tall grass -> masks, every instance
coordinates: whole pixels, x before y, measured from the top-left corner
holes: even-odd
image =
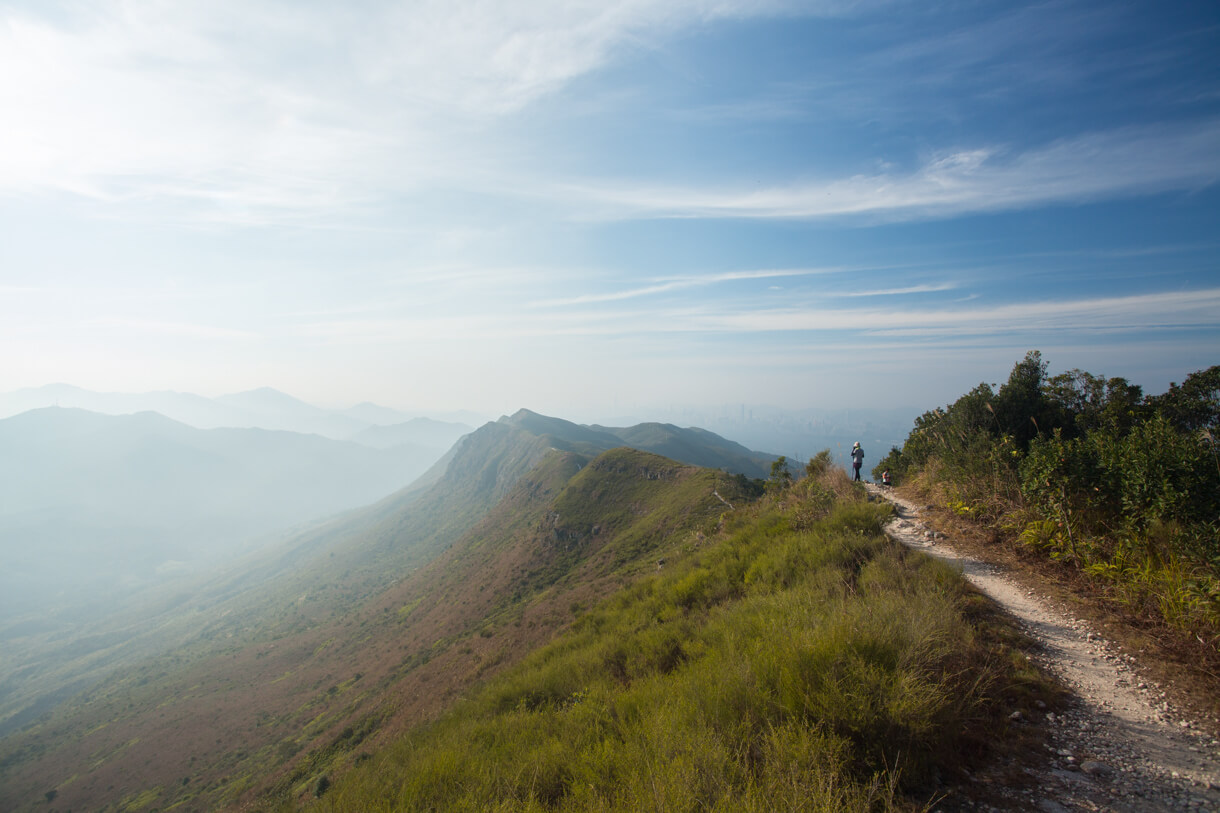
[[[940,565],[907,553],[879,533],[889,508],[861,501],[825,505],[824,492],[838,488],[833,479],[826,485],[798,484],[708,544],[663,572],[637,582],[580,619],[564,636],[529,657],[443,718],[415,731],[340,777],[311,808],[321,811],[624,811],[858,811],[918,809],[934,796],[938,771],[953,769],[986,734],[996,736],[1008,719],[996,700],[1023,678],[977,634],[966,610],[971,596],[957,575]]]

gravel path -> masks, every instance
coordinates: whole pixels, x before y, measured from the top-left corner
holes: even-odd
[[[1042,666],[1058,677],[1074,696],[1063,714],[1046,713],[1051,739],[1045,765],[1033,771],[1033,789],[1002,788],[999,796],[1010,803],[1001,809],[1060,813],[1064,811],[1117,811],[1123,813],[1150,811],[1220,811],[1220,743],[1194,722],[1180,718],[1156,684],[1140,679],[1136,660],[1090,631],[1085,623],[1050,607],[1045,599],[1019,585],[993,565],[956,553],[942,535],[928,530],[920,520],[918,508],[887,489],[867,483],[869,491],[894,503],[897,515],[886,531],[899,542],[955,565],[972,584],[1017,618],[1042,649]]]

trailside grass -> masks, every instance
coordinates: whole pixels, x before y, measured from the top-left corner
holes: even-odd
[[[952,569],[901,548],[881,533],[890,509],[835,481],[833,491],[856,496],[828,503],[827,482],[844,476],[837,470],[806,480],[753,506],[726,514],[723,530],[582,616],[564,633],[440,718],[332,776],[318,777],[309,788],[320,797],[302,803],[316,811],[772,811],[863,811],[925,809],[943,794],[943,781],[1004,736],[1009,712],[1049,691],[1021,653],[985,623],[985,604]]]

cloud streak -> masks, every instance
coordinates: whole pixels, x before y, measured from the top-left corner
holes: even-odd
[[[898,296],[916,294],[942,292],[956,289],[958,285],[951,283],[941,283],[939,284],[930,284],[884,289],[860,291],[838,292],[828,295],[844,298],[856,298],[880,296]]]
[[[1220,326],[1220,287],[1202,290],[1131,296],[1035,301],[963,308],[874,307],[870,308],[718,308],[704,303],[682,308],[575,310],[531,313],[528,318],[505,312],[403,319],[337,320],[310,323],[298,329],[315,339],[345,343],[419,343],[446,341],[481,343],[526,338],[632,337],[698,333],[707,336],[741,336],[751,334],[836,334],[883,338],[920,337],[955,339],[1028,334],[1043,336],[1089,332],[1137,333],[1143,331],[1214,329]]]
[[[526,307],[539,308],[567,307],[633,299],[688,289],[711,286],[726,282],[803,277],[843,273],[849,268],[822,268],[730,271],[657,281],[653,284],[629,289],[545,300],[529,303]]]
[[[1186,292],[1166,292],[1147,295],[1066,300],[1043,300],[969,308],[947,309],[777,309],[711,316],[706,323],[707,328],[742,332],[855,330],[880,335],[899,336],[903,335],[972,336],[1028,332],[1127,331],[1169,329],[1220,328],[1220,288]]]
[[[865,175],[744,191],[609,184],[568,188],[565,192],[604,206],[605,217],[675,217],[800,219],[863,218],[869,221],[903,221],[1018,209],[1051,204],[1068,204],[1172,191],[1194,191],[1220,181],[1220,121],[1211,119],[1168,127],[1128,127],[1089,134],[1022,151],[996,146],[952,151],[930,158],[912,172]]]

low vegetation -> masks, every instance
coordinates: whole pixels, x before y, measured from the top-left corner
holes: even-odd
[[[7,810],[734,810],[920,810],[934,803],[999,746],[1036,740],[1039,729],[1009,717],[1054,701],[1053,690],[1029,664],[1022,638],[950,569],[903,549],[880,532],[890,509],[869,499],[824,453],[813,457],[799,480],[781,457],[764,480],[686,465],[625,447],[588,455],[524,435],[510,445],[498,431],[486,433],[503,454],[478,460],[455,483],[475,496],[450,503],[469,512],[464,534],[440,533],[443,511],[415,522],[396,500],[376,507],[354,524],[351,545],[306,546],[335,569],[331,582],[278,581],[277,593],[234,607],[232,627],[210,625],[173,652],[126,667],[0,741],[0,806]],[[387,566],[407,556],[389,543],[422,538],[434,558],[409,572]],[[377,566],[387,572],[368,582],[357,573]],[[470,506],[495,501],[481,516]]]
[[[238,809],[259,798],[291,797],[327,789],[321,780],[400,730],[445,708],[470,684],[498,673],[570,623],[576,614],[714,530],[727,505],[749,502],[733,477],[634,450],[617,448],[593,457],[548,449],[534,465],[513,480],[498,503],[429,563],[408,573],[384,567],[386,559],[365,535],[350,537],[351,547],[339,548],[332,580],[303,585],[298,575],[227,605],[234,612],[206,623],[196,613],[196,635],[164,655],[115,670],[110,678],[67,700],[0,743],[0,810],[42,810],[47,789],[56,790],[56,810],[115,810],[155,789],[157,797],[146,809]],[[372,542],[398,517],[405,526],[411,516],[374,506]],[[537,449],[532,435],[504,449],[516,469]],[[356,572],[379,564],[389,571],[372,582],[393,581],[389,589],[374,591]],[[473,474],[509,469],[491,460]]]
[[[1039,353],[1034,350],[1015,365],[1007,382],[996,390],[983,383],[948,406],[922,414],[901,449],[896,448],[874,468],[874,477],[887,468],[897,483],[915,487],[960,515],[992,528],[995,535],[1077,571],[1128,612],[1174,631],[1185,641],[1198,641],[1214,655],[1220,648],[1220,461],[1215,443],[1220,421],[1220,365],[1194,373],[1161,395],[1148,395],[1122,378],[1104,378],[1076,369],[1051,377]]]
[[[1012,709],[1032,706],[1049,691],[982,600],[950,568],[908,552],[882,534],[889,507],[871,502],[823,455],[809,464],[810,476],[792,484],[779,467],[759,502],[726,510],[717,530],[693,538],[684,549],[575,620],[568,630],[435,721],[370,754],[358,754],[280,805],[320,811],[459,810],[479,811],[744,810],[903,810],[924,808],[942,792],[942,779],[978,758],[1008,729]]]

